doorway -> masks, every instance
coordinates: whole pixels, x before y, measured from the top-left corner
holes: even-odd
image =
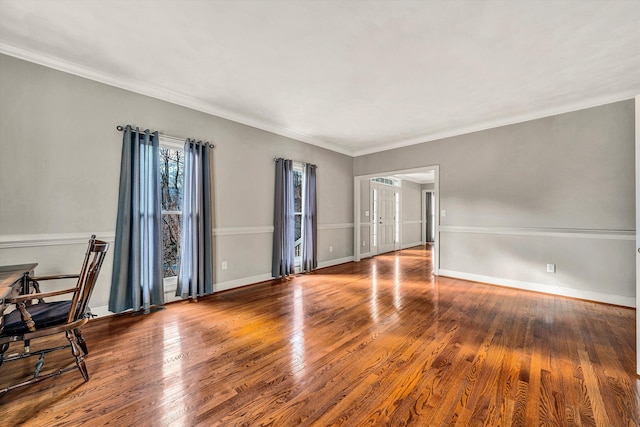
[[[425,184],[423,189],[432,191],[433,196],[432,200],[433,206],[433,226],[434,232],[432,248],[433,271],[435,276],[439,274],[439,214],[439,165],[411,169],[391,171],[357,176],[354,177],[354,261],[358,262],[364,258],[382,253],[380,247],[380,224],[380,214],[377,210],[378,202],[374,204],[372,200],[374,196],[373,187],[376,187],[375,198],[381,197],[377,187],[379,183],[384,183],[383,179],[414,180],[419,177],[428,177],[429,181]],[[408,227],[415,227],[418,223],[422,223],[421,228],[424,228],[424,219],[415,221],[410,218],[403,218],[401,188],[398,186],[398,196],[394,196],[393,210],[396,217],[392,231],[386,230],[394,236],[394,249],[383,248],[382,250],[390,250],[401,249],[403,222]],[[371,178],[378,178],[385,176],[374,184]],[[419,188],[416,200],[421,203],[418,199],[421,195]],[[421,239],[421,234],[418,230],[418,243]],[[376,205],[376,212],[373,211]],[[410,243],[415,240],[406,242]]]

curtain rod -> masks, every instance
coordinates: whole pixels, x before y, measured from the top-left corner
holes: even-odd
[[[307,164],[318,167],[317,166],[317,165],[311,163],[298,161],[294,160],[291,161],[297,163],[304,165],[308,165]],[[272,160],[277,161],[280,159],[283,159],[284,161],[284,158],[275,158]]]
[[[158,133],[159,137],[165,138],[166,139],[170,139],[182,142],[184,143],[187,138],[182,138],[164,134],[160,133]],[[208,144],[210,148],[215,148],[215,145],[210,143],[207,140],[206,142],[202,141],[199,141],[191,140],[196,142],[197,143],[204,144]],[[119,131],[124,131],[125,127],[121,125],[117,125],[116,128]]]

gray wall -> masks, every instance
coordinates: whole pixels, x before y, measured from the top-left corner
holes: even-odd
[[[421,190],[421,185],[404,179],[401,183],[402,187],[401,201],[402,203],[401,212],[402,220],[402,239],[401,243],[403,248],[414,246],[421,242],[422,215]]]
[[[90,233],[97,233],[99,237],[113,239],[116,217],[122,134],[114,128],[119,124],[133,124],[171,135],[208,139],[216,144],[214,164],[217,290],[263,279],[270,271],[273,216],[274,157],[284,157],[317,164],[319,262],[323,266],[353,257],[353,187],[352,158],[314,146],[213,116],[6,56],[0,56],[0,265],[35,261],[41,263],[36,272],[42,274],[77,271]],[[93,306],[107,305],[112,258],[108,257],[92,301]],[[220,271],[221,261],[228,261],[228,270]]]
[[[635,277],[633,232],[635,228],[634,211],[634,101],[625,101],[612,104],[358,157],[354,159],[354,175],[374,174],[438,164],[440,168],[440,209],[447,212],[440,220],[441,256],[440,266],[445,274],[485,279],[498,283],[522,282],[524,286],[546,290],[558,287],[577,291],[577,295],[587,296],[591,294],[622,296],[625,303],[635,295]],[[557,273],[546,273],[546,263],[557,263]]]

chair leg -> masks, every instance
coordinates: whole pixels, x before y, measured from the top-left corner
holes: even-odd
[[[44,353],[41,353],[38,361],[36,364],[34,372],[34,378],[37,378],[39,375],[44,363]]]
[[[9,344],[10,343],[6,343],[1,345],[0,346],[0,366],[2,366],[4,359],[4,353],[8,350]]]
[[[74,333],[76,337],[78,344],[81,348],[85,355],[88,355],[88,349],[85,341],[81,333],[79,327],[78,329],[74,329]]]
[[[75,334],[69,330],[65,332],[67,338],[71,345],[71,349],[72,353],[76,360],[76,364],[86,383],[89,379],[89,376],[84,359],[83,355],[81,354],[77,344]]]

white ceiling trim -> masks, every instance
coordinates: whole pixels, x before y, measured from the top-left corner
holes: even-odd
[[[604,105],[616,102],[634,99],[638,92],[634,90],[628,92],[624,92],[606,96],[593,98],[576,103],[563,105],[541,110],[531,113],[494,120],[476,123],[465,127],[434,133],[422,135],[365,149],[354,151],[352,155],[355,157],[418,144],[471,133],[529,121],[557,115]]]
[[[292,129],[275,126],[271,124],[229,111],[219,106],[203,102],[198,99],[140,81],[127,80],[119,77],[56,58],[39,52],[22,48],[0,41],[0,53],[81,77],[202,112],[310,144],[339,153],[355,157],[389,150],[499,127],[585,109],[634,98],[638,94],[637,90],[593,98],[571,104],[567,104],[516,116],[476,123],[460,128],[440,132],[416,135],[415,137],[387,143],[360,150],[352,150],[311,136]]]
[[[0,53],[81,77],[168,102],[243,124],[320,147],[346,155],[353,156],[353,152],[342,147],[316,138],[294,130],[271,125],[258,120],[234,113],[215,105],[203,102],[192,97],[184,95],[143,82],[123,79],[108,73],[85,67],[38,52],[17,47],[0,40]]]

